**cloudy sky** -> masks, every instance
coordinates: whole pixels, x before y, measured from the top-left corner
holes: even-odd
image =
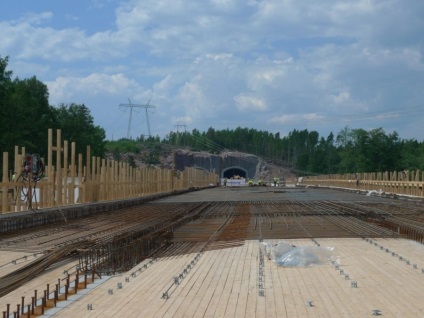
[[[164,136],[171,131],[219,129],[246,127],[285,135],[293,129],[317,130],[324,138],[332,131],[335,135],[344,127],[370,129],[382,127],[387,133],[397,131],[402,138],[423,140],[424,96],[424,1],[420,0],[192,0],[21,0],[0,2],[0,57],[9,56],[9,67],[15,77],[24,78],[35,76],[48,85],[51,105],[57,106],[62,103],[84,103],[90,110],[96,124],[106,129],[107,139],[127,137],[132,108],[130,136],[134,138],[148,133],[146,109],[142,107],[119,107],[124,104],[156,106],[147,109],[152,135]]]

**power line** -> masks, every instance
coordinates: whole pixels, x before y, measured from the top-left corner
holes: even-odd
[[[151,137],[150,122],[149,123],[148,109],[153,109],[157,108],[153,105],[150,105],[150,99],[147,104],[144,105],[140,104],[133,104],[130,99],[128,99],[129,103],[130,104],[119,104],[119,108],[120,107],[130,108],[129,120],[127,133],[127,137],[129,140],[130,136],[131,124],[132,118],[132,114],[133,108],[144,108],[146,113],[146,117],[148,132],[148,137]]]
[[[177,128],[177,133],[179,133],[179,128],[181,128],[179,127],[184,128],[184,132],[186,132],[186,129],[187,125],[185,124],[177,124],[173,126]]]
[[[179,133],[179,129],[180,127],[184,128],[184,132],[185,134],[187,125],[185,124],[177,124],[173,126],[176,127],[177,131],[177,137],[176,144],[178,144]]]

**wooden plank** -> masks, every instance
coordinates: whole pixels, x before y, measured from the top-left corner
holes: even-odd
[[[313,309],[316,313],[318,317],[341,317],[340,311],[336,309],[332,300],[327,290],[323,285],[319,279],[321,275],[321,270],[328,270],[328,266],[320,266],[311,268],[303,273],[302,278],[307,289],[309,293],[309,300],[313,301]]]
[[[275,304],[276,312],[278,313],[278,317],[282,317],[282,318],[286,317],[290,318],[295,316],[290,316],[287,312],[285,303],[287,299],[284,297],[282,285],[279,275],[279,268],[273,261],[269,260],[267,261],[274,265],[273,266],[269,266],[269,276],[271,277],[272,281],[273,295],[273,299]],[[267,284],[267,290],[266,297],[268,297],[268,290],[269,286]]]
[[[315,305],[311,306],[309,302],[314,300],[311,294],[311,285],[309,281],[307,285],[305,282],[305,275],[314,269],[311,267],[307,267],[305,268],[296,268],[293,272],[301,298],[303,302],[299,304],[305,309],[306,313],[305,317],[317,317],[319,316]]]
[[[236,248],[237,253],[234,261],[232,264],[232,270],[227,281],[227,286],[225,289],[229,293],[223,294],[224,300],[226,296],[228,300],[225,312],[224,317],[234,317],[236,312],[238,303],[241,286],[241,283],[243,274],[243,270],[241,270],[244,266],[245,257],[247,249],[243,246],[241,246]],[[241,305],[244,307],[244,304]]]
[[[2,307],[7,304],[11,304],[11,307],[16,308],[16,304],[21,304],[21,297],[25,297],[25,304],[31,304],[31,297],[34,296],[34,290],[38,290],[37,298],[41,298],[42,293],[46,288],[49,283],[51,291],[57,283],[58,278],[64,278],[63,271],[74,266],[79,262],[75,260],[67,260],[69,261],[62,262],[62,266],[50,268],[49,270],[45,271],[40,275],[29,282],[25,284],[6,295],[0,298],[0,303]],[[0,310],[4,310],[1,307]],[[28,260],[31,261],[32,259]],[[24,264],[27,265],[28,263]]]
[[[242,318],[246,317],[246,309],[248,298],[249,293],[250,293],[249,289],[249,285],[250,281],[255,280],[255,276],[251,277],[251,264],[255,259],[253,255],[253,250],[257,248],[256,244],[251,241],[246,241],[244,247],[246,251],[242,265],[243,267],[241,279],[240,283],[240,287],[238,300],[237,307],[235,311],[234,317]]]
[[[354,317],[371,316],[373,309],[380,309],[383,315],[389,317],[420,317],[423,311],[424,297],[422,290],[424,275],[418,270],[394,257],[375,246],[360,239],[318,239],[322,246],[334,246],[336,253],[340,256],[341,266],[350,277],[358,282],[358,288],[350,288],[351,280],[347,280],[331,265],[303,268],[281,268],[269,260],[265,260],[265,297],[259,297],[257,288],[258,268],[258,241],[246,241],[245,245],[241,246],[205,252],[193,269],[167,301],[162,299],[161,294],[169,285],[173,277],[193,258],[195,254],[176,255],[162,258],[129,282],[125,282],[125,277],[129,276],[130,272],[114,277],[58,313],[57,317],[115,317],[119,316],[136,317],[266,317]],[[32,282],[15,291],[11,298],[4,297],[0,299],[1,303],[11,303],[11,307],[19,303],[24,291],[28,291],[26,299],[33,296],[33,289],[44,290],[48,276],[53,285],[63,273],[64,267],[58,267],[36,281]],[[420,264],[424,264],[423,246],[407,240],[379,239],[379,243]],[[7,252],[8,256],[2,251],[0,255],[0,264],[21,254]],[[297,246],[312,245],[310,240],[292,240]],[[305,300],[313,300],[314,306],[309,308]],[[117,289],[117,282],[123,282],[123,289]],[[90,302],[95,310],[87,311],[87,306]],[[114,290],[113,296],[106,293],[110,287]]]
[[[106,314],[130,316],[138,316],[142,314],[143,310],[151,309],[156,310],[158,302],[162,303],[161,296],[161,291],[164,287],[171,279],[172,274],[170,269],[174,266],[178,266],[187,261],[187,256],[181,257],[169,257],[161,259],[152,264],[145,270],[138,274],[136,278],[130,278],[130,283],[124,283],[125,277],[122,276],[117,279],[110,280],[107,285],[102,286],[103,291],[102,296],[93,306],[103,308],[102,314]],[[117,284],[119,281],[123,283],[123,289],[117,290]],[[114,295],[110,296],[107,292],[109,288],[113,289]],[[109,304],[111,300],[117,305],[112,308]],[[134,268],[131,272],[142,266],[142,263]],[[153,306],[148,306],[150,304]]]
[[[211,291],[213,292],[215,287],[213,283],[213,279],[216,275],[221,273],[217,273],[219,266],[221,258],[222,259],[224,252],[223,250],[216,250],[214,251],[205,253],[204,256],[205,258],[202,264],[196,264],[195,266],[199,266],[205,267],[201,270],[203,270],[204,279],[202,283],[202,288],[197,291],[193,300],[197,305],[197,310],[203,313],[207,309],[208,301],[203,300],[206,293]],[[173,303],[169,303],[169,306],[165,307],[161,311],[157,312],[157,316],[162,316],[166,313],[172,316],[175,309],[169,307]],[[174,305],[179,307],[184,299],[184,297],[180,297],[176,294],[171,297],[174,298],[178,298],[178,305]],[[211,266],[203,266],[201,265],[209,263]]]
[[[215,286],[214,291],[209,300],[209,304],[205,312],[204,317],[214,317],[219,305],[222,292],[225,285],[225,282],[227,278],[229,269],[229,264],[233,262],[234,254],[231,248],[224,250],[225,252],[222,258],[217,271],[217,273],[220,274],[213,279],[213,286]]]
[[[211,258],[214,260],[206,276],[202,287],[196,294],[193,298],[191,307],[191,311],[194,309],[193,317],[203,317],[205,314],[214,293],[218,281],[217,277],[221,275],[222,271],[218,271],[220,267],[223,252],[225,249],[217,250],[209,253],[214,256]]]
[[[264,299],[265,297],[266,311],[266,317],[280,317],[278,314],[276,302],[282,301],[275,299],[276,295],[274,291],[274,286],[272,273],[272,269],[277,265],[270,260],[264,255],[264,282],[265,294]]]
[[[213,298],[217,300],[216,309],[214,313],[214,317],[224,317],[227,310],[229,300],[231,291],[233,286],[235,271],[237,270],[237,266],[239,257],[242,247],[237,247],[228,249],[230,254],[217,286],[217,290],[219,294],[215,294],[214,296],[219,296]]]
[[[190,295],[192,291],[195,292],[199,287],[201,280],[199,277],[202,272],[202,264],[205,264],[213,262],[211,258],[212,254],[206,253],[201,255],[201,257],[196,265],[192,268],[188,274],[172,294],[172,298],[176,299],[172,306],[167,310],[167,314],[174,315],[178,317],[184,316],[185,311],[186,311],[190,304],[184,300]]]
[[[358,250],[358,255],[350,260],[349,265],[349,270],[357,279],[360,293],[357,295],[362,298],[358,302],[363,309],[365,303],[369,305],[368,312],[375,308],[380,309],[386,315],[401,316],[408,316],[408,314],[415,314],[409,303],[404,301],[398,302],[398,299],[408,299],[410,300],[414,298],[414,293],[408,294],[408,291],[413,290],[414,282],[412,281],[408,282],[408,278],[409,274],[403,276],[403,272],[408,269],[406,265],[402,270],[401,262],[395,259],[390,259],[388,255],[377,248],[372,244],[366,244],[365,241],[357,240],[356,245],[348,247],[350,253],[352,248]],[[402,289],[398,287],[398,283],[395,278],[397,275],[401,276],[406,288]],[[338,248],[342,250],[344,247],[339,244]],[[384,268],[378,264],[385,264]],[[420,289],[416,289],[418,296]],[[380,292],[384,289],[384,293]]]
[[[378,309],[379,303],[375,303],[369,304],[369,309],[365,304],[369,303],[369,300],[374,300],[370,297],[367,301],[364,292],[361,286],[363,285],[362,281],[352,270],[352,260],[356,259],[358,255],[352,245],[345,249],[342,244],[337,244],[333,241],[327,241],[330,245],[336,247],[337,255],[339,255],[341,264],[340,268],[353,279],[357,281],[359,288],[353,288],[350,286],[351,282],[344,279],[344,275],[340,275],[340,271],[335,269],[329,272],[325,271],[322,276],[329,280],[333,279],[329,287],[332,286],[338,286],[337,290],[333,290],[333,294],[331,296],[333,303],[341,312],[343,316],[368,315],[372,312],[372,309]],[[345,240],[339,240],[346,242],[352,241],[351,239]],[[343,253],[346,250],[348,254]]]
[[[252,246],[251,263],[249,275],[248,295],[247,299],[246,308],[246,317],[256,317],[256,310],[258,295],[258,290],[257,286],[258,282],[257,280],[258,274],[258,264],[259,250],[257,241],[248,241]]]
[[[410,302],[422,302],[424,299],[422,295],[422,286],[416,283],[423,276],[413,269],[412,264],[408,265],[397,257],[394,257],[375,246],[367,244],[368,248],[374,253],[373,258],[368,258],[364,261],[366,265],[358,269],[367,272],[371,284],[370,289],[372,294],[376,289],[382,289],[385,291],[381,296],[386,307],[395,315],[420,314],[414,307],[410,305]],[[400,299],[409,299],[408,303],[407,301],[397,302]]]
[[[10,251],[0,250],[0,278],[28,264],[35,259],[33,253],[24,252],[16,251]]]
[[[185,267],[187,263],[191,261],[196,254],[192,253],[188,254],[171,257],[161,260],[156,264],[152,268],[154,275],[146,273],[141,277],[142,281],[137,290],[138,296],[133,299],[131,303],[137,301],[137,305],[133,309],[133,315],[139,315],[149,317],[156,315],[160,315],[161,311],[164,315],[170,306],[176,301],[176,297],[173,292],[168,300],[162,298],[163,293],[170,287],[173,281],[174,277],[180,273],[181,269]],[[136,299],[142,296],[143,303]]]

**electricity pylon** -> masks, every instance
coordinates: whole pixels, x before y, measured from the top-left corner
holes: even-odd
[[[148,136],[150,137],[151,135],[149,119],[148,113],[148,109],[153,109],[157,108],[153,105],[150,105],[150,99],[147,104],[143,105],[139,104],[132,104],[130,100],[128,98],[129,104],[122,104],[118,105],[121,107],[125,107],[130,108],[129,122],[128,125],[127,136],[128,140],[130,136],[131,124],[132,118],[132,114],[133,108],[145,108],[146,113],[146,117],[148,132]]]
[[[177,128],[177,132],[178,134],[179,130],[180,127],[184,128],[184,133],[186,130],[186,126],[188,125],[184,124],[177,124],[173,126]]]
[[[173,125],[177,128],[176,144],[178,145],[179,133],[179,128],[182,127],[184,128],[184,132],[186,132],[186,126],[188,125],[182,124],[175,124],[177,125]]]

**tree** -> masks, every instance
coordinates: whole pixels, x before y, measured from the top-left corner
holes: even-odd
[[[340,159],[339,167],[338,169],[340,173],[355,172],[355,153],[353,138],[353,133],[351,129],[346,126],[339,132],[336,138],[337,149]]]
[[[7,59],[0,59],[0,131],[1,135],[0,146],[3,151],[14,152],[14,145],[24,146],[27,153],[38,153],[44,157],[47,153],[47,139],[48,129],[55,125],[55,112],[53,107],[49,106],[48,99],[48,91],[47,86],[38,80],[35,76],[29,79],[21,80],[18,78],[11,80],[12,71],[5,71],[7,64]]]
[[[8,151],[10,152],[13,146],[13,137],[11,127],[13,124],[13,114],[10,100],[10,96],[12,91],[12,82],[11,77],[13,73],[7,70],[8,63],[9,57],[3,58],[0,57],[0,137],[0,149],[3,151]]]
[[[398,134],[394,132],[388,136],[382,128],[378,128],[369,131],[369,152],[368,156],[372,165],[370,168],[371,171],[387,171],[395,169],[399,164],[398,163],[399,145]]]
[[[86,154],[86,146],[91,145],[91,155],[103,157],[106,143],[105,142],[105,130],[99,126],[94,125],[94,121],[89,109],[84,104],[80,105],[72,103],[71,105],[61,104],[57,111],[57,116],[58,126],[62,131],[62,139],[77,143],[76,144],[76,149],[77,153]]]
[[[397,171],[402,170],[415,170],[417,169],[424,170],[424,143],[420,143],[415,139],[411,139],[409,140],[403,140],[399,142],[399,149],[398,154],[401,154],[397,156],[400,160],[399,165]]]
[[[13,81],[13,91],[10,98],[13,109],[14,120],[12,121],[14,126],[12,130],[14,139],[20,141],[20,146],[25,146],[27,152],[38,153],[45,155],[47,154],[47,146],[48,129],[57,126],[55,114],[55,109],[49,105],[48,98],[48,89],[46,85],[40,81],[34,76],[33,78],[21,80],[17,78]]]

